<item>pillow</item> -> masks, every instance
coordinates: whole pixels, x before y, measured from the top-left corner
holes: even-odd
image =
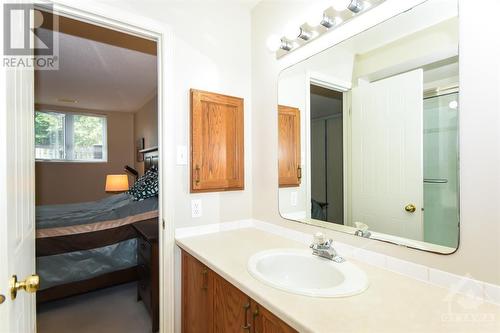
[[[157,196],[159,191],[158,178],[158,172],[157,167],[153,166],[142,176],[135,182],[128,192],[129,195],[131,195],[134,201],[141,201],[151,197]]]

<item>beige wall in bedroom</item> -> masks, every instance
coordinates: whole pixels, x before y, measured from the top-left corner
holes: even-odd
[[[151,147],[158,146],[158,117],[157,96],[155,96],[147,102],[138,110],[134,114],[134,143],[141,138],[145,138],[145,148],[149,148]],[[134,164],[134,168],[139,171],[140,175],[144,174],[144,162],[138,162],[135,157]]]
[[[37,106],[37,109],[48,109],[72,112],[99,114],[107,116],[108,162],[104,163],[45,162],[36,162],[36,205],[75,203],[98,200],[111,195],[104,191],[106,174],[123,173],[124,165],[134,165],[134,114],[123,112],[110,112],[90,110],[82,110],[45,106]]]
[[[331,231],[325,232],[333,239],[421,264],[493,283],[500,284],[500,243],[498,239],[500,232],[500,211],[496,208],[500,200],[500,113],[500,96],[500,62],[498,40],[497,32],[500,28],[500,22],[495,14],[500,10],[500,3],[496,0],[487,0],[479,7],[474,1],[460,0],[460,79],[461,93],[460,97],[461,201],[461,232],[460,247],[455,254],[445,256],[433,254]],[[252,10],[252,121],[253,125],[252,132],[252,154],[254,174],[253,181],[253,217],[259,219],[312,233],[316,228],[282,219],[278,214],[277,135],[276,105],[277,101],[277,80],[280,70],[321,50],[323,41],[328,40],[332,45],[341,41],[350,33],[362,32],[361,22],[368,22],[368,18],[377,13],[387,15],[392,13],[374,10],[358,18],[354,26],[348,23],[322,38],[278,61],[266,48],[266,40],[270,34],[279,34],[291,19],[305,12],[317,0],[292,2],[264,0]],[[387,0],[383,8],[410,7],[422,1],[416,0]]]

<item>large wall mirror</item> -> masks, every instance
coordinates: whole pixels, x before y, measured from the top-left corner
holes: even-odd
[[[392,18],[283,71],[279,78],[278,106],[279,140],[279,198],[280,214],[285,218],[423,250],[446,254],[452,253],[458,248],[459,234],[459,63],[458,0],[429,0],[408,11]]]

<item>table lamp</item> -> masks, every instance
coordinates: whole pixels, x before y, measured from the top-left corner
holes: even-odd
[[[126,174],[120,174],[118,175],[107,175],[106,180],[105,192],[124,192],[129,190],[129,186],[128,177]]]

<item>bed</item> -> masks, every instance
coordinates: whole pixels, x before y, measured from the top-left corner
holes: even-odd
[[[37,294],[37,302],[41,303],[87,292],[94,290],[137,280],[137,234],[132,224],[144,221],[158,221],[158,197],[154,196],[137,202],[127,192],[111,196],[100,201],[63,205],[38,206],[36,212],[36,239],[37,273],[40,277],[40,290]],[[145,153],[145,171],[157,167],[158,161],[157,151],[153,150]]]

